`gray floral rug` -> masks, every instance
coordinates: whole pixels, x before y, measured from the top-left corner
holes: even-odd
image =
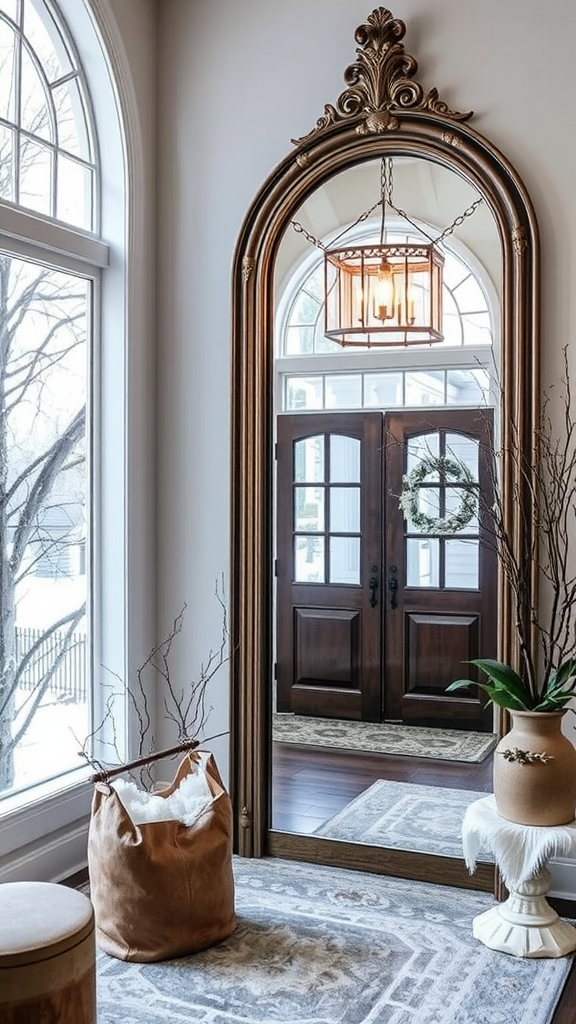
[[[482,762],[495,746],[496,738],[492,734],[451,729],[429,728],[382,723],[368,723],[317,718],[276,713],[273,717],[273,739],[278,742],[346,749],[475,763]]]
[[[454,857],[463,857],[461,827],[466,807],[487,793],[465,790],[451,789],[382,780],[378,780],[318,829],[315,834],[322,837]],[[479,861],[493,863],[493,858],[488,851],[482,850],[478,857]]]
[[[200,954],[155,964],[127,964],[101,954],[98,959],[98,1024],[424,1024],[547,1024],[557,1002],[572,959],[526,960],[491,951],[472,937],[472,918],[492,906],[492,896],[481,893],[293,862],[235,859],[237,930],[228,940]]]

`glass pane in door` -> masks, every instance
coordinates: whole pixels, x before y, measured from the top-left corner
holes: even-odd
[[[296,532],[324,532],[324,506],[325,492],[324,488],[314,487],[294,487],[294,528]]]
[[[305,438],[294,443],[294,482],[323,482],[325,478],[325,465],[324,454],[325,440],[323,435],[318,435]]]
[[[330,537],[330,583],[337,583],[351,585],[360,585],[360,537]]]
[[[408,587],[420,587],[437,588],[439,584],[439,551],[440,543],[438,539],[430,538],[408,538],[406,544],[406,583]]]
[[[330,532],[335,533],[360,533],[360,487],[330,487]]]
[[[438,488],[434,489],[430,488],[420,487],[415,500],[415,511],[433,519],[438,519],[440,512],[440,508],[439,503],[440,497]],[[418,533],[422,532],[422,528],[416,525],[408,515],[407,520],[407,528],[410,533]],[[429,532],[427,529],[423,532]]]
[[[477,439],[453,433],[446,433],[445,440],[445,453],[447,457],[465,465],[476,483],[478,481],[479,443]]]
[[[471,488],[460,487],[458,488],[447,487],[445,491],[445,516],[449,517],[454,514],[467,519],[460,528],[453,531],[459,533],[477,533],[479,528],[477,511],[478,507],[477,496]]]
[[[360,483],[360,456],[361,442],[356,438],[333,433],[330,437],[330,483]]]
[[[423,459],[430,457],[437,458],[440,453],[440,439],[438,433],[428,433],[413,437],[409,441],[407,447],[407,472],[409,473],[417,467]],[[437,472],[431,471],[424,479],[436,482],[439,478]]]
[[[445,584],[447,588],[464,589],[478,589],[479,583],[479,545],[477,540],[447,539],[445,545]]]
[[[306,536],[301,535],[294,537],[294,569],[293,578],[296,583],[325,583],[325,541],[323,536],[310,534]]]

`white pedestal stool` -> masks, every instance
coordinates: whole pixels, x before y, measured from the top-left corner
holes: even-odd
[[[551,958],[564,956],[576,950],[576,928],[561,920],[545,898],[550,885],[550,874],[546,866],[552,856],[574,856],[576,852],[576,822],[563,826],[545,827],[516,824],[498,816],[493,795],[473,802],[465,812],[462,829],[464,857],[469,870],[473,873],[480,847],[485,846],[491,849],[510,895],[506,901],[477,916],[473,922],[473,935],[489,948],[525,958]]]
[[[95,946],[93,909],[89,899],[81,893],[63,885],[40,882],[0,883],[0,1019],[3,1024],[37,1024],[42,1021],[56,1021],[60,1024],[96,1024]]]

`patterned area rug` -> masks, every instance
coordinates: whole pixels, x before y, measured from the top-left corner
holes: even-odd
[[[494,904],[488,894],[279,860],[235,860],[237,929],[228,940],[200,954],[155,964],[128,964],[100,954],[98,960],[98,1024],[286,1024],[548,1024],[571,965],[571,958],[527,960],[489,950],[472,937],[472,918]]]
[[[469,804],[486,795],[486,793],[378,780],[316,831],[315,834],[322,837],[454,857],[463,858],[461,827],[465,811]],[[479,861],[493,863],[493,857],[484,849],[478,856]]]
[[[381,723],[367,723],[316,718],[277,713],[273,717],[273,739],[279,742],[410,756],[475,763],[483,761],[495,745],[496,739],[492,734],[450,729],[428,728]]]

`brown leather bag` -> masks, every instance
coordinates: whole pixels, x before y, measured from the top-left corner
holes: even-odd
[[[135,825],[111,784],[99,782],[95,785],[88,841],[90,895],[95,911],[97,943],[103,951],[121,960],[148,962],[177,957],[204,949],[227,938],[235,930],[234,885],[232,869],[232,813],[230,797],[225,790],[212,755],[194,750],[182,760],[170,787],[156,795],[167,798],[190,772],[204,769],[213,800],[190,827],[174,820],[158,821]]]

